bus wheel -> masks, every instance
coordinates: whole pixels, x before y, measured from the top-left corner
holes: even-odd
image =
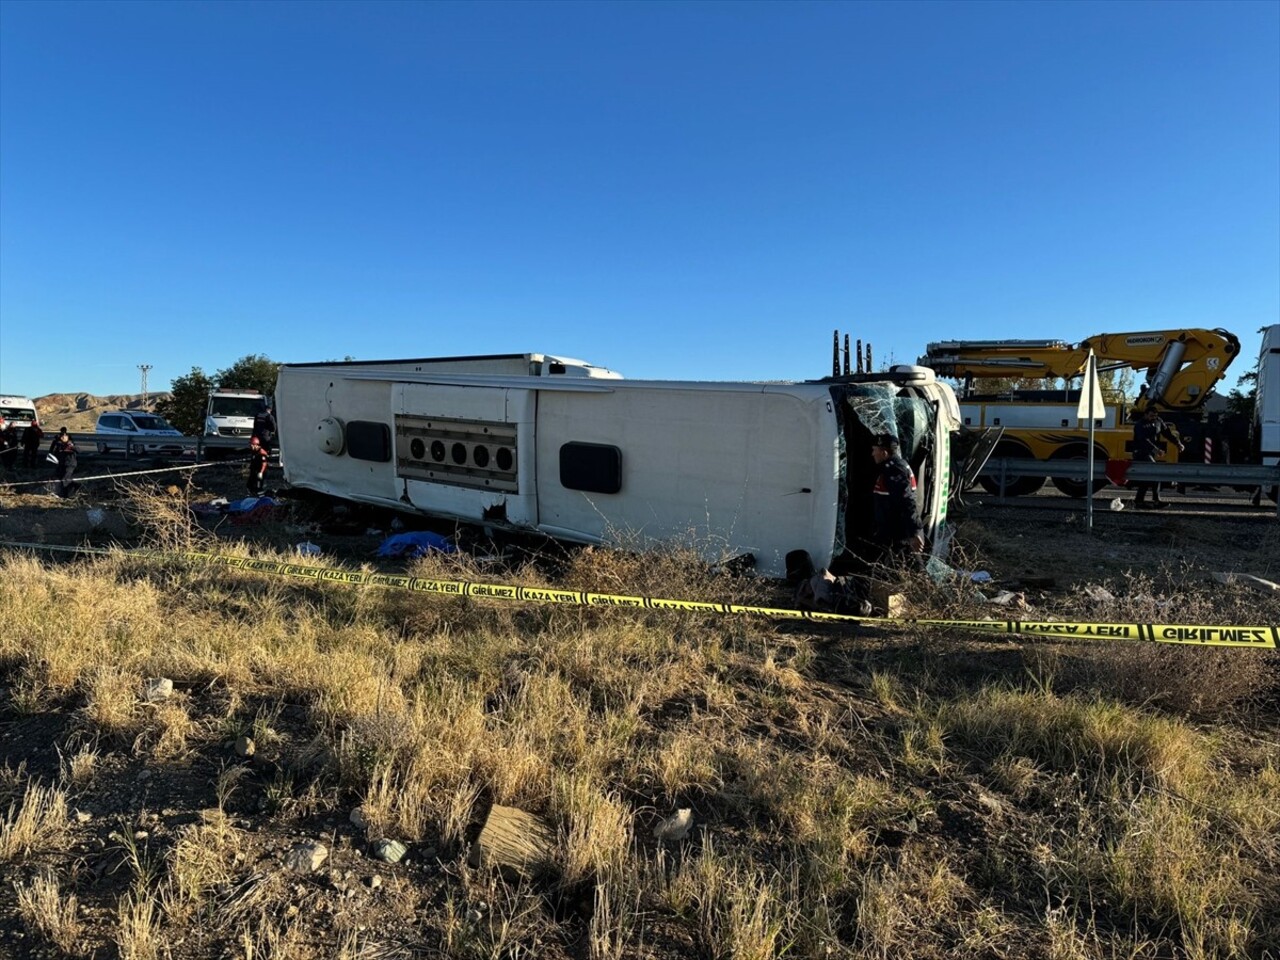
[[[1064,494],[1076,498],[1082,498],[1088,495],[1088,485],[1087,481],[1061,477],[1051,477],[1052,484]],[[1087,461],[1088,453],[1088,443],[1072,443],[1063,446],[1051,456],[1050,460],[1072,460]],[[1106,451],[1096,445],[1094,449],[1095,463],[1100,461],[1105,464],[1107,457]],[[1109,484],[1108,479],[1093,480],[1092,486],[1095,494]]]
[[[998,475],[984,475],[979,477],[979,483],[988,493],[1007,496],[1027,496],[1035,493],[1044,485],[1046,477],[1019,476],[1007,478],[1002,491]],[[990,459],[995,460],[1003,458],[1033,459],[1031,451],[1025,444],[1016,440],[1001,440],[995,447]]]

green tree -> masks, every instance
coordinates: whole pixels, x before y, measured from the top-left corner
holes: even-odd
[[[1235,388],[1230,391],[1226,398],[1227,409],[1229,413],[1241,415],[1251,422],[1254,417],[1257,389],[1257,370],[1241,375]]]
[[[189,374],[171,380],[170,396],[157,401],[155,405],[156,412],[163,416],[186,436],[198,436],[203,433],[207,400],[215,382],[198,367],[193,367]]]
[[[198,436],[203,433],[209,393],[216,388],[235,390],[255,390],[268,395],[274,393],[279,364],[264,355],[252,354],[241,358],[226,369],[218,370],[212,378],[199,367],[193,367],[189,373],[171,381],[170,396],[157,401],[154,409],[167,419],[185,435]]]
[[[227,368],[218,371],[214,378],[218,387],[225,389],[242,390],[256,390],[267,395],[274,395],[277,376],[280,364],[263,355],[252,354],[241,358]]]
[[[1131,368],[1126,367],[1103,371],[1100,371],[1098,376],[1100,389],[1106,403],[1131,403],[1136,394],[1135,385],[1135,371]]]

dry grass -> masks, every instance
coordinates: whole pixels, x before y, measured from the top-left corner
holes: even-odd
[[[28,883],[15,883],[18,913],[26,924],[65,955],[76,955],[78,942],[81,934],[81,925],[77,915],[78,908],[77,897],[73,894],[63,897],[60,891],[57,877],[50,870],[36,874]]]
[[[1280,870],[1280,750],[1174,694],[1139,706],[1102,667],[1081,684],[1066,672],[1083,647],[1036,659],[1008,644],[966,644],[950,637],[814,637],[765,622],[629,609],[535,607],[313,584],[114,555],[67,567],[12,557],[0,561],[0,653],[7,720],[20,724],[68,714],[52,789],[11,765],[0,780],[9,812],[0,831],[0,862],[56,865],[62,881],[29,882],[23,911],[44,911],[50,931],[73,928],[92,884],[67,870],[67,800],[130,787],[139,770],[184,781],[200,820],[173,827],[154,854],[123,825],[112,849],[128,864],[109,908],[115,919],[47,938],[125,958],[402,956],[676,958],[1256,956],[1280,935],[1280,900],[1267,878]],[[699,566],[677,552],[644,556],[593,549],[568,558],[556,583],[594,591],[759,601],[760,585]],[[545,819],[557,834],[555,874],[534,884],[468,868],[464,853],[492,802],[519,806]],[[277,858],[299,835],[324,837],[335,875],[288,876]],[[465,559],[434,556],[414,562],[413,573],[443,579],[498,579]],[[363,853],[367,841],[385,837],[410,844],[410,867],[374,864]],[[693,809],[695,828],[678,843],[655,840],[653,826],[680,807]],[[156,705],[139,698],[144,677],[171,677],[180,691]],[[238,760],[228,746],[244,733],[258,745],[253,762]],[[1264,679],[1250,677],[1233,703],[1266,691]],[[512,579],[547,583],[552,575],[529,566]],[[368,826],[352,828],[346,816],[358,804]],[[366,882],[372,869],[385,881],[375,894]]]
[[[200,526],[191,509],[192,486],[187,482],[175,487],[125,481],[117,482],[126,517],[133,524],[143,531],[143,540],[148,546],[165,551],[183,551],[199,549],[211,541],[212,535]]]
[[[56,787],[32,782],[27,784],[22,800],[11,804],[0,826],[0,864],[23,860],[38,851],[43,851],[59,842],[65,834],[67,827],[67,808],[65,792]]]

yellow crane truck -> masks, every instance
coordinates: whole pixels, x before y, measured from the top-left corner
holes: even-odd
[[[1096,355],[1099,372],[1121,369],[1145,370],[1146,380],[1133,404],[1109,403],[1095,422],[1095,459],[1129,459],[1128,444],[1132,437],[1131,418],[1152,406],[1162,413],[1195,411],[1202,407],[1240,350],[1237,336],[1223,329],[1181,329],[1095,335],[1075,344],[1059,340],[944,341],[930,344],[918,362],[942,376],[963,380],[960,402],[963,429],[1004,428],[991,458],[1026,458],[1048,461],[1088,458],[1088,422],[1077,417],[1078,390],[1071,390],[1071,380],[1082,375],[1091,350]],[[1025,496],[1038,491],[1049,478],[1060,491],[1072,496],[1083,496],[1089,491],[1085,481],[1051,476],[1017,476],[1001,481],[989,475],[978,480],[988,492]],[[992,378],[1063,379],[1067,386],[1061,390],[1018,390],[986,394],[974,391],[974,382]],[[1095,490],[1106,482],[1095,481]]]

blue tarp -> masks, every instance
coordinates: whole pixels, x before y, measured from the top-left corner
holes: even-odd
[[[268,496],[258,497],[251,497],[253,496],[230,502],[225,509],[228,513],[244,512],[252,510],[260,506],[277,506],[281,502]]]
[[[393,535],[387,538],[376,551],[376,555],[382,557],[406,556],[411,558],[424,555],[432,551],[447,553],[456,552],[457,548],[448,538],[438,534],[427,532],[408,532]]]

